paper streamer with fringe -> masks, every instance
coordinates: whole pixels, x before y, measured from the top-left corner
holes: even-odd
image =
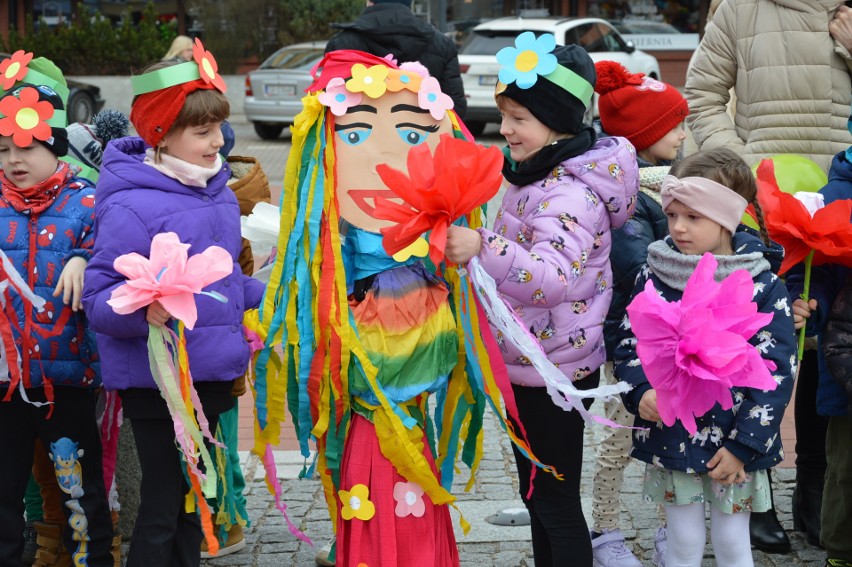
[[[484,270],[475,256],[467,266],[477,297],[491,324],[501,332],[506,340],[512,343],[531,363],[544,379],[548,393],[555,404],[567,411],[575,410],[587,421],[618,428],[625,427],[603,417],[592,414],[586,410],[582,403],[584,398],[598,398],[609,399],[630,389],[629,385],[623,382],[612,385],[604,385],[590,390],[578,390],[571,382],[547,357],[534,338],[498,293],[494,280]]]

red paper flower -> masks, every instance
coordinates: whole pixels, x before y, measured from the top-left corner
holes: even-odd
[[[218,65],[212,54],[206,50],[199,39],[195,38],[193,48],[193,57],[198,65],[201,78],[206,84],[211,84],[221,92],[225,93],[227,89],[225,82],[218,73]]]
[[[11,89],[17,81],[22,80],[26,75],[28,71],[27,65],[33,59],[33,54],[19,50],[14,53],[7,59],[0,63],[0,89],[7,90]]]
[[[502,153],[494,146],[487,148],[472,142],[454,138],[449,134],[443,134],[433,156],[426,143],[410,149],[407,159],[407,174],[383,164],[376,169],[385,185],[405,202],[401,204],[377,197],[373,216],[398,223],[393,226],[382,229],[384,250],[391,256],[410,245],[425,232],[432,230],[429,240],[431,261],[437,265],[443,259],[448,225],[485,203],[498,192],[501,182]]]
[[[46,121],[54,115],[54,108],[50,102],[46,101],[39,102],[39,93],[35,88],[25,87],[20,92],[18,97],[10,96],[0,99],[0,136],[13,136],[13,143],[19,147],[28,147],[34,139],[45,141],[51,137],[51,127]]]
[[[783,246],[785,253],[783,262],[778,273],[782,275],[795,265],[805,260],[810,252],[814,250],[813,265],[828,263],[852,265],[852,225],[849,220],[852,215],[852,200],[839,200],[817,210],[812,216],[803,203],[794,196],[781,191],[776,181],[772,160],[765,159],[759,165],[757,171],[758,199],[764,214],[764,220],[771,239]],[[754,208],[750,205],[747,211],[754,219]]]

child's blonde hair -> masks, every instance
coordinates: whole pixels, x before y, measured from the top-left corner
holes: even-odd
[[[161,60],[164,62],[179,57],[182,52],[193,47],[193,42],[190,37],[183,35],[179,35],[174,38],[168,51]]]
[[[670,174],[678,178],[689,177],[702,177],[719,183],[727,187],[744,198],[749,204],[753,205],[762,240],[768,246],[772,245],[764,222],[763,213],[757,198],[757,185],[754,175],[749,167],[738,154],[728,148],[715,148],[697,152],[675,163],[671,169]]]

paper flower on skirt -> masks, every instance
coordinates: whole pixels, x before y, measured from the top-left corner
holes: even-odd
[[[504,155],[495,147],[485,147],[444,133],[433,154],[427,144],[421,144],[409,150],[407,158],[407,174],[384,164],[377,166],[377,171],[385,185],[405,202],[402,204],[378,197],[373,216],[398,223],[393,226],[382,229],[384,250],[391,256],[409,246],[426,232],[432,230],[429,239],[431,261],[437,265],[443,260],[448,226],[492,198],[499,190],[502,180],[501,171]]]
[[[416,517],[422,517],[425,512],[425,504],[423,498],[423,489],[417,484],[413,482],[397,482],[394,487],[393,496],[396,502],[395,513],[396,517],[405,517],[409,515]]]
[[[231,274],[234,260],[226,250],[217,246],[211,246],[201,253],[188,257],[188,249],[192,245],[181,243],[177,234],[169,232],[155,235],[151,242],[150,259],[133,252],[115,258],[114,269],[128,278],[126,283],[113,290],[111,297],[107,302],[117,314],[129,314],[158,300],[174,318],[181,320],[190,331],[198,318],[194,295],[201,292],[221,300],[225,299],[218,294],[201,291],[204,287]]]
[[[752,300],[754,289],[752,278],[746,270],[737,270],[718,284],[713,277],[718,263],[712,254],[706,253],[699,262],[695,271],[688,281],[681,300],[670,303],[661,298],[651,281],[647,282],[644,291],[638,294],[627,308],[630,324],[637,339],[637,353],[649,383],[656,390],[658,411],[664,423],[671,427],[678,418],[690,434],[696,433],[695,418],[703,415],[717,403],[727,410],[733,406],[731,387],[748,387],[763,390],[774,390],[777,386],[769,371],[776,369],[774,363],[762,359],[758,349],[747,341],[772,320],[773,313],[760,313]]]
[[[804,261],[813,250],[813,266],[828,263],[852,266],[852,200],[837,200],[824,207],[819,203],[807,203],[813,199],[822,195],[804,192],[791,195],[782,191],[776,181],[773,162],[769,160],[762,160],[757,169],[758,199],[763,211],[765,225],[771,239],[784,247],[784,260],[777,274],[785,274],[790,268]],[[755,218],[753,206],[749,206],[746,212]]]
[[[357,484],[352,487],[351,491],[339,490],[339,495],[342,505],[341,516],[346,520],[350,520],[354,518],[364,521],[370,520],[375,515],[375,505],[369,499],[369,488],[363,484]]]

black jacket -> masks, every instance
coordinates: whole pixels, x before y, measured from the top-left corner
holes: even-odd
[[[852,283],[848,283],[837,297],[832,307],[822,342],[823,352],[826,358],[828,369],[845,396],[845,401],[847,405],[847,414],[852,416]],[[838,395],[839,401],[844,399],[842,395]]]
[[[455,112],[463,119],[467,107],[455,44],[450,38],[442,34],[428,23],[421,20],[408,8],[401,3],[375,4],[367,7],[356,21],[348,24],[335,24],[331,27],[341,29],[327,44],[326,53],[339,50],[359,50],[381,57],[391,53],[398,62],[418,61],[426,67],[431,75],[437,79],[443,92],[453,99]]]

